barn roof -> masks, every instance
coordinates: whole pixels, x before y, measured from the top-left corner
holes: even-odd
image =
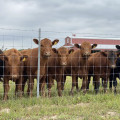
[[[97,39],[83,38],[72,38],[72,44],[78,43],[79,44],[80,44],[85,41],[91,42],[89,43],[91,44],[96,44],[109,45],[120,45],[120,40],[108,39]]]

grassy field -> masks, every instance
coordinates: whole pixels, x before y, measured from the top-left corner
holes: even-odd
[[[69,96],[69,92],[71,87],[71,79],[72,78],[68,77],[66,82],[65,89],[63,93],[63,97],[58,97],[57,94],[56,87],[56,83],[52,89],[52,97],[50,98],[47,97],[43,98],[42,97],[36,98],[36,85],[34,89],[34,94],[33,98],[28,98],[26,94],[22,99],[18,98],[15,98],[14,93],[14,85],[11,81],[11,88],[9,94],[9,100],[5,101],[6,102],[2,101],[2,94],[0,94],[0,120],[14,120],[12,119],[19,120],[120,120],[120,92],[116,95],[115,95],[109,91],[105,94],[103,94],[101,88],[99,93],[97,96],[93,91],[92,81],[90,87],[90,91],[85,95],[82,94],[82,92],[76,93],[78,92],[74,91],[74,96]],[[3,93],[3,86],[1,82],[0,85],[0,93]],[[79,87],[81,84],[81,80],[79,80]]]

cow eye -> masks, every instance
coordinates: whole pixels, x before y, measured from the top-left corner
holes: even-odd
[[[43,47],[43,45],[40,46]]]

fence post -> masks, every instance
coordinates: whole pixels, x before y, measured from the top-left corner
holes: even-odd
[[[41,33],[41,29],[39,29],[39,40],[38,53],[38,66],[37,79],[37,99],[39,96],[39,86],[40,74],[40,45]]]

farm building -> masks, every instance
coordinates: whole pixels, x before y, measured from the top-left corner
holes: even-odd
[[[89,44],[98,44],[98,47],[94,49],[94,51],[98,51],[103,50],[101,51],[108,50],[115,50],[115,45],[120,45],[120,39],[102,39],[88,38],[82,38],[70,37],[66,37],[65,40],[65,44],[63,46],[68,48],[72,48],[76,49],[74,46],[75,43],[81,44],[82,42],[87,41],[91,43]]]

